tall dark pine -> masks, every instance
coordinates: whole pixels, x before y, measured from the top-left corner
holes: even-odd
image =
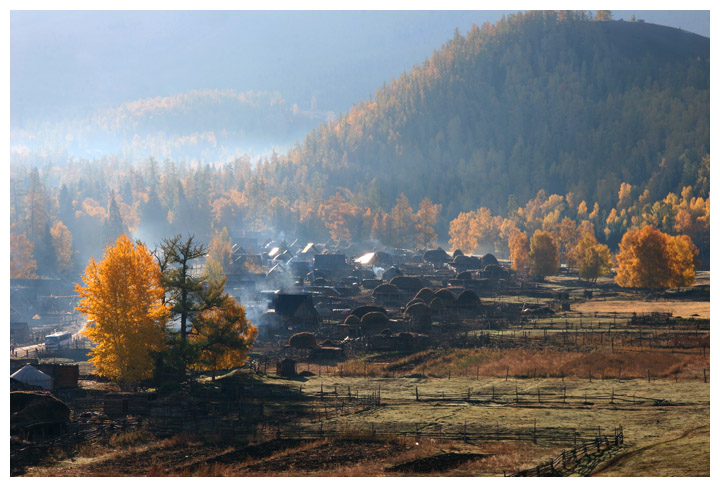
[[[111,244],[120,236],[129,233],[123,222],[115,197],[114,191],[112,191],[108,204],[108,214],[103,227],[104,240],[106,244]]]
[[[168,239],[164,239],[161,248],[162,256],[157,259],[162,262],[164,269],[164,283],[173,317],[180,319],[180,339],[184,344],[191,329],[192,320],[196,314],[217,304],[224,289],[224,280],[220,282],[208,281],[199,271],[196,266],[197,260],[206,255],[208,251],[203,244],[196,244],[192,235],[183,241],[181,234]]]
[[[46,223],[44,229],[43,235],[35,245],[35,259],[37,263],[39,274],[49,276],[57,273],[57,257],[50,229],[49,223]]]

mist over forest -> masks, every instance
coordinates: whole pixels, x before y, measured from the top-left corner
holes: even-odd
[[[365,242],[368,248],[429,248],[440,243],[459,249],[461,233],[473,235],[465,249],[508,255],[507,241],[510,227],[526,232],[557,228],[566,219],[578,227],[588,221],[598,239],[615,248],[627,228],[649,222],[666,232],[690,234],[704,262],[709,262],[709,39],[680,30],[641,22],[596,19],[584,12],[532,12],[514,15],[456,34],[420,64],[383,84],[370,96],[342,112],[319,108],[316,100],[297,102],[276,91],[195,90],[119,104],[63,124],[39,123],[12,131],[10,214],[13,258],[22,255],[38,265],[26,275],[81,271],[90,256],[99,257],[105,244],[122,232],[153,245],[174,234],[196,235],[201,242],[245,237],[308,242]]]

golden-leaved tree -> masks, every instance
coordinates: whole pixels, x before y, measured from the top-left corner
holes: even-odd
[[[459,249],[466,254],[472,253],[477,248],[478,236],[473,232],[472,223],[474,216],[474,212],[460,212],[456,218],[450,222],[449,229],[449,234],[450,238],[449,242],[450,246],[453,250]]]
[[[141,243],[134,243],[125,235],[120,235],[113,246],[106,247],[104,257],[99,263],[92,258],[82,277],[84,285],[76,284],[76,291],[80,298],[77,310],[87,316],[88,324],[83,333],[93,342],[91,361],[99,374],[125,386],[151,377],[153,368],[152,352],[162,350],[164,346],[165,326],[170,310],[164,303],[164,291],[160,268],[147,248]]]
[[[615,279],[620,286],[625,287],[652,288],[680,287],[691,285],[695,278],[695,268],[698,251],[690,238],[685,235],[671,236],[660,231],[652,225],[646,225],[639,229],[631,228],[625,233],[619,246],[619,251],[616,257],[617,261],[617,275]]]
[[[519,273],[524,274],[528,272],[530,263],[529,260],[529,250],[530,252],[529,242],[526,234],[518,230],[516,230],[510,234],[508,241],[508,245],[510,253],[510,258],[512,262],[511,269]]]
[[[243,306],[238,304],[231,296],[224,295],[222,300],[218,305],[204,310],[197,314],[193,322],[193,331],[191,335],[191,343],[197,348],[199,355],[192,367],[198,370],[210,370],[214,381],[217,369],[226,369],[242,366],[246,360],[247,354],[254,342],[258,332],[257,328],[247,320]]]
[[[582,238],[577,244],[572,252],[574,265],[577,267],[580,277],[595,283],[598,278],[609,273],[612,267],[612,262],[609,248],[605,245],[597,242],[594,232],[588,231],[584,233]]]
[[[223,227],[221,231],[215,233],[208,247],[207,259],[218,263],[225,273],[230,273],[232,269],[233,255],[232,242],[226,227]]]
[[[14,279],[30,279],[37,278],[36,269],[37,271],[37,264],[33,256],[34,246],[24,233],[18,234],[13,233],[11,228],[10,247],[10,277]]]
[[[439,204],[434,204],[428,198],[424,198],[421,202],[418,210],[416,214],[416,230],[417,236],[416,241],[421,248],[425,249],[432,243],[437,240],[437,235],[434,228],[437,222],[437,217],[443,206]]]
[[[555,275],[558,271],[559,267],[559,257],[556,244],[551,234],[545,231],[536,230],[529,242],[530,250],[528,254],[530,263],[530,274],[542,279],[547,276]]]
[[[50,230],[53,245],[57,262],[57,269],[62,272],[72,269],[73,245],[72,235],[68,228],[61,221],[57,221]]]

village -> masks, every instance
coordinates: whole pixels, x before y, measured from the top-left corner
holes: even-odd
[[[14,475],[43,475],[44,468],[68,468],[66,475],[77,475],[66,463],[91,445],[110,447],[124,437],[153,438],[160,466],[134,462],[131,471],[123,473],[121,457],[113,465],[118,475],[217,474],[222,467],[237,475],[319,474],[320,465],[330,465],[330,475],[355,475],[344,470],[360,462],[366,448],[378,449],[370,475],[411,475],[420,473],[490,475],[585,475],[632,445],[682,435],[702,438],[709,421],[709,272],[699,272],[694,287],[646,293],[620,289],[608,276],[591,285],[565,268],[541,281],[516,275],[507,262],[490,254],[470,255],[442,250],[407,251],[344,243],[321,244],[238,238],[233,248],[233,269],[226,276],[225,290],[241,304],[260,333],[244,367],[217,372],[217,377],[195,372],[177,381],[149,382],[135,391],[124,391],[95,374],[86,357],[91,344],[80,332],[84,319],[72,309],[76,299],[71,280],[11,280],[11,391],[26,391],[11,400],[11,469]],[[196,453],[176,462],[168,442]],[[324,459],[311,465],[296,460],[309,452]],[[256,458],[255,467],[234,471],[232,467]],[[98,475],[109,465],[96,465]],[[669,426],[666,412],[674,412]]]

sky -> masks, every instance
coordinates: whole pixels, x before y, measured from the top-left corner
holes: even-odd
[[[308,109],[313,101],[319,110],[346,111],[354,103],[367,98],[379,87],[428,57],[454,34],[455,27],[465,34],[474,23],[494,22],[509,11],[286,11],[33,11],[15,10],[10,12],[10,126],[21,126],[31,121],[80,116],[91,111],[138,99],[172,95],[192,90],[218,89],[277,91],[287,100]],[[615,18],[629,19],[633,13],[646,21],[681,28],[706,36],[710,33],[709,11],[664,12],[660,11],[614,11]]]

